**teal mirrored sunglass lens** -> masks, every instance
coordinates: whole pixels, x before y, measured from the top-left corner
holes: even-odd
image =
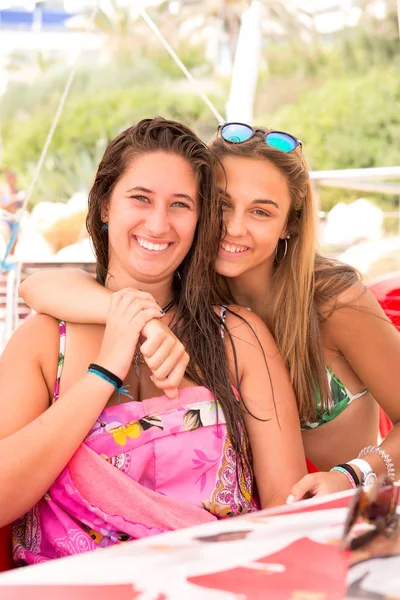
[[[267,133],[265,140],[268,145],[274,148],[284,152],[289,152],[295,149],[297,145],[297,140],[288,134],[277,132]]]
[[[234,143],[240,143],[246,141],[252,137],[253,133],[252,129],[246,125],[234,124],[229,124],[224,126],[221,130],[221,135],[226,141]]]

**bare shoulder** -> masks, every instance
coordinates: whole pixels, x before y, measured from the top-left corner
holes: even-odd
[[[242,359],[246,362],[256,359],[258,354],[273,356],[278,352],[275,340],[267,326],[262,319],[250,310],[238,305],[228,305],[225,322],[228,335],[235,347],[237,353],[242,356]]]
[[[37,364],[43,373],[44,379],[48,382],[52,381],[54,373],[57,369],[59,341],[59,322],[52,317],[42,314],[37,314],[25,320],[16,330],[7,345],[3,353],[1,360],[4,369],[10,367],[16,362],[29,360]]]
[[[374,338],[383,334],[393,336],[395,330],[374,296],[362,282],[357,282],[349,287],[339,295],[337,297],[332,305],[326,307],[326,311],[327,317],[324,323],[323,329],[332,339],[338,341],[350,338],[356,334],[362,334],[363,339]]]
[[[59,322],[53,317],[43,314],[37,314],[26,319],[16,330],[10,340],[9,345],[18,346],[22,349],[28,349],[32,350],[32,355],[40,355],[41,351],[47,347],[49,343],[54,342],[59,339]]]
[[[323,307],[323,311],[327,318],[328,324],[336,323],[340,320],[345,320],[356,314],[355,309],[358,309],[358,314],[365,314],[363,315],[386,317],[379,304],[373,295],[363,283],[360,281],[351,285]]]

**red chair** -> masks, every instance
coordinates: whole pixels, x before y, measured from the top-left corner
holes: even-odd
[[[0,572],[8,570],[15,566],[12,557],[12,547],[11,528],[11,524],[0,529]]]

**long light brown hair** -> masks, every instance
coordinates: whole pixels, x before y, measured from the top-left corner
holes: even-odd
[[[317,418],[317,402],[324,409],[328,407],[331,399],[324,359],[321,337],[321,325],[326,316],[325,308],[345,290],[360,279],[358,273],[350,266],[322,257],[317,253],[316,212],[308,169],[301,146],[289,153],[271,148],[265,142],[265,134],[270,130],[262,129],[249,140],[240,144],[229,143],[218,137],[211,142],[210,147],[219,161],[226,156],[235,156],[268,161],[277,167],[285,177],[288,185],[291,201],[286,224],[290,237],[287,241],[287,252],[281,263],[275,260],[272,282],[272,317],[271,330],[289,370],[292,384],[296,395],[301,423]],[[281,239],[278,243],[277,253],[279,261],[283,258],[285,241]]]
[[[189,353],[190,361],[186,374],[195,383],[207,387],[222,407],[230,439],[240,464],[251,473],[250,450],[247,454],[242,448],[249,448],[248,438],[243,419],[243,403],[237,401],[229,380],[224,342],[221,333],[222,321],[213,307],[222,303],[217,293],[217,277],[214,266],[218,251],[222,228],[222,213],[217,189],[213,157],[206,145],[187,127],[177,122],[158,117],[151,119],[145,119],[122,132],[109,144],[99,165],[89,197],[87,228],[92,238],[96,257],[97,280],[104,286],[108,275],[109,248],[108,237],[101,219],[101,214],[109,201],[114,187],[136,156],[162,151],[182,157],[189,163],[196,179],[199,203],[199,216],[192,246],[179,267],[173,281],[173,292],[175,304],[175,332]]]

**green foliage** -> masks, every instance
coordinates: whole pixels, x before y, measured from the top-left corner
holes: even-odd
[[[400,165],[400,81],[398,75],[400,64],[396,0],[385,0],[394,10],[381,22],[368,15],[368,1],[364,0],[364,15],[357,27],[346,29],[328,38],[321,38],[310,31],[307,43],[302,34],[268,40],[264,48],[255,111],[258,123],[284,129],[303,139],[305,153],[313,170]],[[110,52],[115,49],[114,60],[107,64],[94,63],[91,55],[77,72],[71,92],[55,134],[32,200],[65,200],[75,191],[89,187],[97,164],[108,141],[124,128],[142,118],[159,114],[180,120],[193,127],[206,142],[215,133],[215,119],[201,99],[196,96],[169,55],[140,22],[135,21],[135,35],[123,12],[116,11],[115,18],[96,22],[97,27],[109,40]],[[21,185],[28,186],[45,140],[68,74],[64,66],[44,68],[41,77],[32,83],[13,84],[0,102],[0,108],[4,162],[19,171]],[[205,48],[191,44],[189,39],[180,43],[163,12],[156,21],[166,32],[184,63],[201,81],[203,88],[209,93],[210,83],[203,78],[210,75],[212,69],[205,59]],[[339,200],[350,201],[360,196],[360,192],[323,188],[321,192],[321,208],[328,209]],[[214,75],[212,86],[217,106],[223,115],[230,83]],[[395,205],[396,198],[362,193],[389,209]]]
[[[341,76],[364,73],[372,68],[390,65],[400,67],[400,50],[396,0],[388,0],[388,13],[386,19],[377,19],[364,10],[363,15],[356,27],[348,27],[329,37],[318,36],[309,31],[308,39],[294,36],[270,41],[263,50],[263,59],[269,65],[265,77],[314,77],[320,81],[326,77]]]
[[[297,103],[284,105],[271,116],[264,116],[256,120],[261,123],[269,123],[273,122],[273,126],[291,132],[303,140],[305,152],[312,170],[360,168],[400,165],[400,82],[396,69],[392,67],[371,71],[365,75],[329,80],[318,89],[301,93]],[[327,209],[340,199],[337,189],[321,189],[322,208]],[[357,192],[349,192],[343,195],[353,198]]]
[[[89,95],[72,95],[66,105],[56,130],[32,200],[33,204],[40,200],[64,201],[75,191],[89,188],[97,164],[106,145],[119,131],[145,117],[159,115],[185,122],[206,137],[210,137],[215,130],[215,119],[201,99],[191,93],[180,83],[180,89],[156,89],[152,86],[128,89],[113,89]],[[3,163],[7,165],[12,165],[21,176],[21,182],[26,186],[30,180],[50,127],[54,111],[46,105],[26,121],[21,123],[20,119],[8,120],[3,127],[4,151]]]

